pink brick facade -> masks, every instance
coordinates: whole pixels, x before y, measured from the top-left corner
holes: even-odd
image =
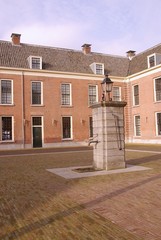
[[[12,47],[11,43],[2,42],[1,52],[7,45],[6,52],[7,57],[13,49],[13,54],[16,54],[17,50],[23,51],[16,59],[23,58],[12,63],[7,60],[2,61],[0,65],[0,73],[1,89],[0,96],[2,102],[3,92],[3,84],[10,83],[12,101],[8,104],[0,103],[0,149],[30,148],[34,147],[36,131],[41,135],[42,147],[48,147],[68,145],[87,145],[90,134],[90,126],[91,108],[89,108],[89,87],[93,85],[96,92],[96,100],[101,102],[101,83],[104,77],[104,74],[97,74],[91,70],[91,65],[97,63],[104,64],[104,70],[110,71],[110,78],[114,83],[113,87],[119,89],[119,99],[127,102],[125,109],[125,134],[126,142],[161,143],[161,136],[159,130],[158,120],[160,115],[156,115],[161,112],[161,101],[156,100],[155,84],[155,80],[161,77],[161,67],[159,64],[150,69],[146,67],[137,71],[135,69],[138,64],[134,62],[137,55],[133,59],[113,57],[107,55],[103,59],[101,54],[96,55],[92,54],[90,44],[83,45],[89,47],[87,52],[83,47],[83,52],[65,51],[61,50],[56,53],[57,49],[48,49],[55,52],[50,56],[46,49],[38,48],[37,53],[33,54],[34,47],[24,45],[20,45],[19,39],[20,35],[16,35],[16,40]],[[41,104],[32,104],[32,83],[37,83],[41,85]],[[35,69],[29,68],[28,63],[29,56],[35,56],[33,55],[42,57],[43,66],[42,69]],[[70,89],[70,105],[62,105],[62,84],[67,84]],[[70,136],[64,138],[65,131],[63,127],[63,118],[67,118],[70,123]],[[134,105],[134,86],[138,86],[138,90],[139,104]],[[53,62],[46,63],[53,56],[58,56]],[[7,97],[7,89],[5,86],[5,94]],[[12,133],[6,131],[9,127]],[[69,61],[66,67],[66,59]],[[60,53],[65,54],[63,57]]]

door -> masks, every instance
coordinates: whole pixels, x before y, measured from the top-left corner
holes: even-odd
[[[42,147],[42,117],[32,117],[32,130],[33,144],[33,148],[38,148]]]

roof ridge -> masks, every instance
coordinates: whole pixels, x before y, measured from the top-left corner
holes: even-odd
[[[26,43],[21,43],[20,45],[36,47],[38,47],[52,49],[64,51],[69,51],[83,53],[82,50],[70,49],[72,48],[55,47],[47,45],[36,44]],[[93,55],[92,54],[105,56],[119,58],[125,58],[125,59],[128,57],[124,56],[112,54],[102,53],[92,51],[89,55],[88,53],[87,56]],[[4,40],[0,40],[0,42],[9,43],[12,45],[13,44],[9,41]]]
[[[156,48],[161,45],[161,43],[155,45],[154,46],[147,49],[135,55],[137,56],[149,51]]]

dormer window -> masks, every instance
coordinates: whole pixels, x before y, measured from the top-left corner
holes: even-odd
[[[100,63],[92,63],[90,66],[94,74],[103,75],[104,75],[104,64]]]
[[[34,56],[30,56],[29,59],[29,65],[31,69],[42,69],[42,57]]]
[[[148,68],[150,68],[154,66],[155,66],[155,55],[151,55],[149,56],[148,57]]]
[[[151,55],[150,54],[147,58],[148,62],[148,68],[154,67],[155,66],[159,64],[161,64],[161,54],[155,53]]]

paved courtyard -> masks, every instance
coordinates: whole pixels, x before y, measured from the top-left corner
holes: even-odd
[[[148,240],[161,240],[161,193],[160,189],[161,185],[161,146],[128,145],[126,155],[127,163],[129,164],[151,168],[144,171],[129,172],[97,176],[75,179],[66,179],[55,174],[49,172],[45,169],[73,167],[76,166],[87,166],[92,164],[92,152],[91,148],[57,149],[44,150],[10,151],[0,151],[0,239],[7,240],[13,239],[24,240],[99,240],[139,240],[143,239]]]

